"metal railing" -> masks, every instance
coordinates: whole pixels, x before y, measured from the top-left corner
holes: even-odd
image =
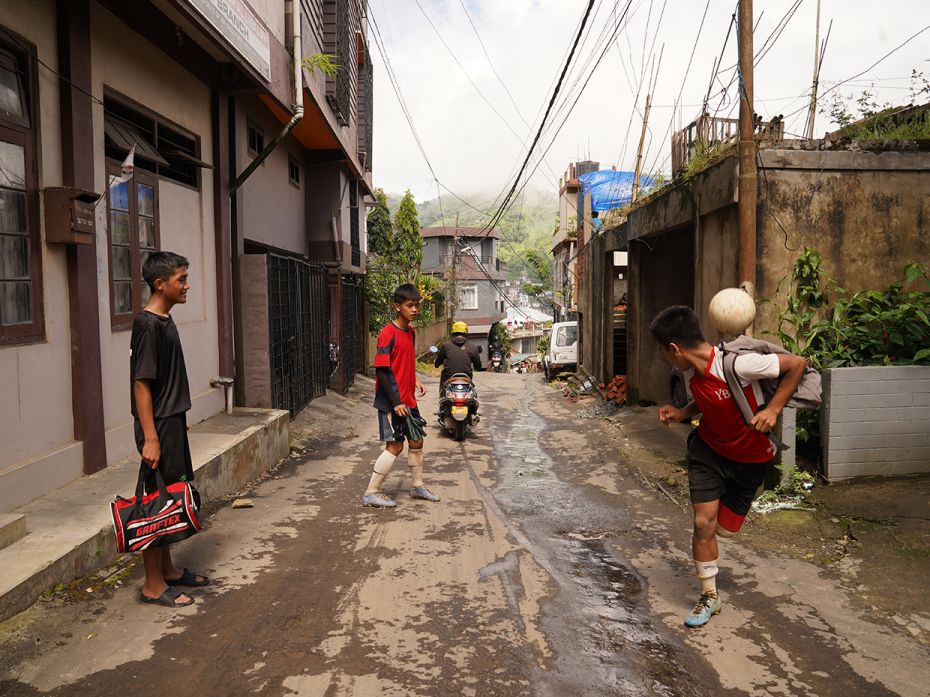
[[[705,153],[710,149],[721,144],[736,142],[739,136],[739,120],[712,116],[705,112],[683,129],[672,134],[672,170],[674,174],[686,169],[693,158],[703,149]],[[757,115],[753,130],[765,140],[781,140],[784,136],[784,124],[779,116],[769,122],[765,122]]]

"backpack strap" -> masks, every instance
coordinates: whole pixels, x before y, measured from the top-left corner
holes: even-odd
[[[732,397],[737,405],[745,424],[750,427],[754,415],[737,376],[735,370],[735,363],[738,353],[727,351],[722,341],[718,348],[721,353],[724,378]],[[780,452],[790,448],[773,432],[765,434]]]

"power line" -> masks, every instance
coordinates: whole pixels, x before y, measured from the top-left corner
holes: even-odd
[[[541,137],[548,117],[557,98],[567,72],[570,66],[583,31],[589,17],[594,4],[594,0],[589,0],[582,20],[581,25],[570,50],[568,56],[539,127],[530,147],[511,188],[498,210],[487,226],[489,232],[500,218],[510,198],[518,186],[520,178],[528,165],[533,152]]]

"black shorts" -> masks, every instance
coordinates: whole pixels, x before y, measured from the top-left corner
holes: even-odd
[[[186,414],[182,414],[155,420],[155,425],[161,452],[158,468],[164,478],[166,485],[182,481],[192,482],[194,478],[191,455],[187,432]],[[147,493],[155,491],[157,487],[154,471],[144,466],[145,472],[144,486]],[[141,455],[144,445],[144,433],[138,418],[135,422],[135,435],[137,447]]]
[[[700,437],[696,429],[689,434],[687,447],[689,484],[692,503],[704,503],[717,500],[739,516],[745,516],[749,511],[753,500],[759,488],[763,483],[767,467],[766,463],[741,463],[722,456],[707,445]]]
[[[379,426],[380,440],[383,442],[402,442],[408,439],[407,426],[407,418],[399,416],[394,411],[388,412],[379,411]],[[415,418],[421,418],[418,407],[414,407],[409,410]]]

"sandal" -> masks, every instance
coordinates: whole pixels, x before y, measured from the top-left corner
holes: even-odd
[[[186,568],[184,568],[182,574],[179,578],[171,580],[166,580],[167,585],[172,586],[177,586],[200,587],[210,585],[210,579],[198,573],[193,572]],[[202,580],[198,581],[198,575]]]
[[[177,608],[187,606],[194,603],[194,599],[188,596],[187,602],[176,602],[179,596],[186,595],[178,589],[169,587],[157,598],[150,598],[141,593],[140,598],[143,603],[155,604],[160,606]]]

